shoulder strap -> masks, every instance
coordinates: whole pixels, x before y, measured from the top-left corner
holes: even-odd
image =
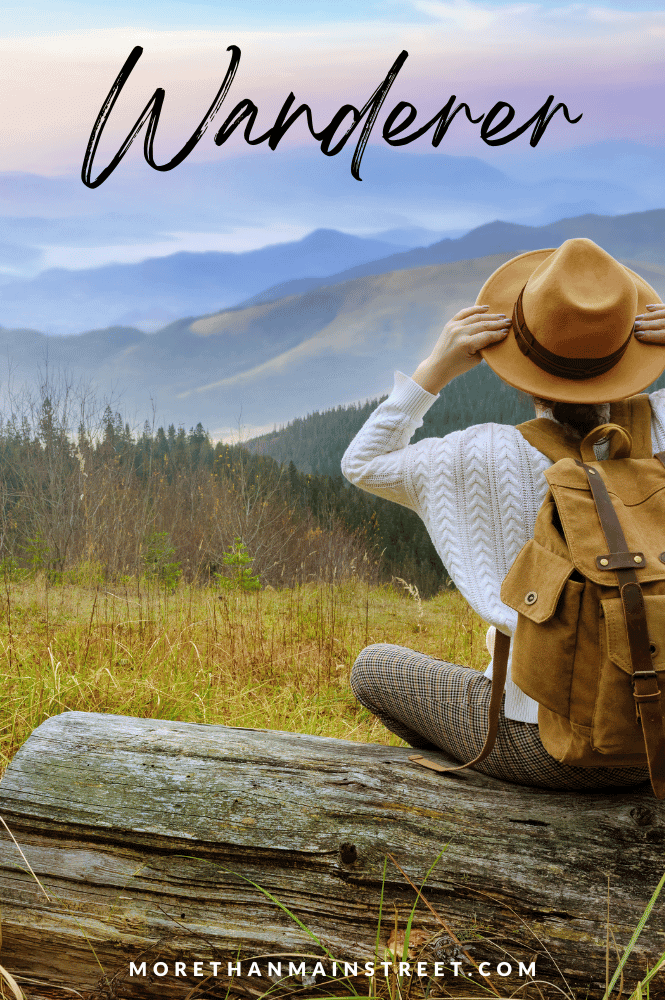
[[[484,745],[480,753],[472,760],[467,763],[454,767],[445,767],[418,754],[408,756],[410,761],[440,773],[458,771],[475,765],[483,760],[491,753],[496,741],[500,714],[507,673],[507,665],[511,638],[497,629],[495,635],[492,671],[492,683],[488,719],[488,730]]]
[[[642,726],[651,784],[657,798],[665,799],[665,728],[660,688],[651,658],[650,645],[643,594],[620,522],[598,468],[579,462],[586,474],[602,529],[607,542],[610,556],[615,556],[613,563],[622,600],[632,668],[632,685],[637,714]],[[656,457],[665,464],[663,452]]]
[[[580,439],[566,427],[546,418],[537,418],[515,426],[516,428],[529,443],[553,462],[556,462],[563,458],[570,457],[580,459]]]

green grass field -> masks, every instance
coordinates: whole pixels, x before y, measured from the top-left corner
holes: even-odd
[[[397,745],[401,743],[355,701],[349,686],[349,673],[361,648],[375,642],[395,642],[443,659],[484,669],[489,660],[484,641],[485,626],[456,591],[422,602],[400,584],[378,587],[355,582],[334,585],[314,584],[283,590],[266,589],[250,593],[180,585],[173,594],[143,580],[117,586],[49,585],[43,576],[20,582],[0,581],[0,602],[3,611],[0,628],[2,686],[0,752],[3,769],[30,732],[49,716],[68,710],[90,711],[235,726],[275,729]]]

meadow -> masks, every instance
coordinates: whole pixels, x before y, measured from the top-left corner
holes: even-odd
[[[64,711],[75,710],[299,732],[394,745],[403,745],[354,700],[349,684],[350,669],[361,648],[375,642],[394,642],[449,661],[484,668],[489,660],[485,645],[485,626],[456,591],[447,591],[426,602],[399,580],[381,586],[353,579],[338,583],[311,582],[288,588],[246,590],[242,586],[208,587],[180,581],[173,590],[148,577],[111,584],[86,584],[75,579],[52,585],[45,573],[13,579],[0,577],[0,668],[3,698],[0,704],[0,757],[3,769],[30,732],[48,717]]]
[[[338,583],[312,582],[285,588],[251,588],[248,577],[213,587],[182,581],[168,587],[153,574],[109,584],[84,579],[96,568],[87,566],[54,585],[47,573],[0,575],[0,673],[4,696],[0,704],[0,765],[2,771],[35,727],[52,715],[71,710],[111,713],[140,717],[306,733],[395,746],[404,745],[353,698],[348,678],[358,651],[373,642],[395,642],[445,660],[484,669],[489,659],[485,644],[485,625],[456,590],[447,590],[424,602],[412,584],[398,578],[383,586],[353,578]],[[382,996],[389,1000],[425,1000],[421,982],[415,977],[372,980],[369,995],[360,981],[342,983],[342,994],[351,997]],[[560,996],[583,1000],[561,984],[540,983],[527,995],[547,1000]],[[630,1000],[660,996],[652,971]],[[22,1000],[19,987],[0,966],[0,993]],[[525,990],[481,989],[482,984],[464,997],[525,995]],[[247,997],[246,983],[227,983],[228,998]],[[409,948],[410,920],[398,943],[400,952]],[[288,995],[314,996],[306,989],[294,987]],[[453,986],[436,995],[461,996]],[[617,952],[613,952],[607,969],[615,969]],[[665,876],[647,909],[648,913],[665,881]]]

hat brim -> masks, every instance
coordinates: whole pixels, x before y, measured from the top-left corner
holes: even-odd
[[[549,374],[537,366],[520,351],[512,326],[503,340],[484,349],[480,352],[485,361],[502,380],[516,388],[543,399],[564,402],[597,403],[616,401],[638,393],[651,384],[665,369],[665,345],[649,344],[632,337],[624,354],[614,368],[602,375],[585,380],[573,381]],[[533,272],[555,250],[550,248],[524,253],[510,260],[495,271],[484,284],[476,300],[477,305],[488,305],[490,311],[512,317],[513,309],[520,292]],[[637,292],[637,313],[642,313],[648,303],[660,302],[661,298],[653,288],[631,269],[621,265],[634,282]]]

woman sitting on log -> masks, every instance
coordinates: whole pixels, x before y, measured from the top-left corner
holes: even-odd
[[[341,463],[344,476],[360,488],[407,506],[421,517],[449,574],[468,604],[491,626],[487,645],[492,653],[494,630],[513,635],[518,615],[500,600],[500,585],[525,542],[533,536],[535,518],[548,489],[544,473],[552,463],[512,426],[487,423],[409,445],[409,440],[443,387],[484,359],[505,382],[532,395],[537,415],[568,426],[580,440],[588,431],[609,421],[609,404],[629,398],[651,384],[665,368],[665,307],[652,287],[589,240],[575,238],[557,249],[529,252],[509,260],[485,282],[475,305],[461,310],[446,324],[431,354],[409,378],[398,371],[392,395],[378,406],[348,448]],[[441,749],[460,762],[472,761],[481,751],[487,733],[492,667],[484,674],[394,645],[380,644],[365,648],[352,668],[351,683],[355,696],[393,732],[417,749]],[[537,729],[538,705],[511,681],[509,668],[496,743],[487,757],[473,766],[496,778],[525,785],[571,790],[634,785],[648,780],[647,767],[587,768],[561,763],[545,751]],[[665,450],[665,388],[649,395],[653,452]],[[595,448],[598,459],[606,459],[602,443]]]

